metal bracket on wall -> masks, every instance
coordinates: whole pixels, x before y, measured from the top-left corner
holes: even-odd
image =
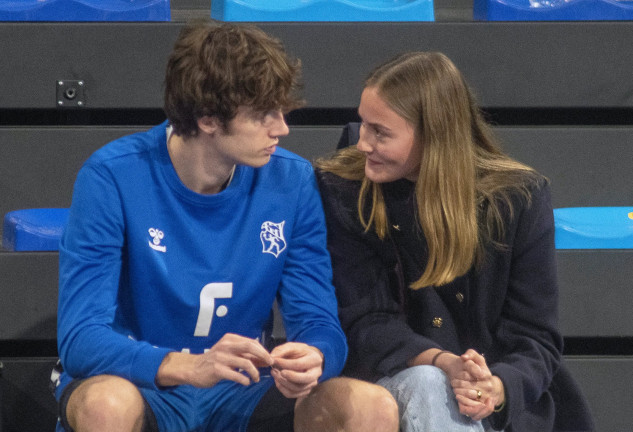
[[[85,106],[85,101],[84,94],[85,84],[84,80],[57,80],[56,85],[56,103],[59,108],[81,108]]]

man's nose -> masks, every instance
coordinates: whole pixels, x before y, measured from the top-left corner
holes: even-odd
[[[289,134],[289,128],[286,122],[283,114],[280,110],[271,115],[272,116],[270,126],[270,135],[277,137],[281,136],[285,136]]]

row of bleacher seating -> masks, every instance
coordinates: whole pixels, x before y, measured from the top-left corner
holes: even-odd
[[[557,253],[561,296],[561,329],[567,340],[574,339],[590,344],[566,356],[571,368],[578,376],[604,430],[620,430],[631,422],[620,414],[631,401],[628,381],[622,377],[633,377],[632,350],[624,348],[621,355],[610,347],[607,352],[591,346],[592,341],[618,341],[630,343],[633,326],[633,319],[628,310],[633,301],[633,292],[630,288],[633,277],[633,249],[559,249]],[[15,421],[35,422],[39,419],[19,414],[27,407],[44,402],[45,414],[39,421],[54,419],[54,403],[47,391],[46,369],[54,363],[57,281],[57,252],[13,252],[5,250],[0,252],[0,271],[4,297],[11,300],[0,306],[0,341],[6,341],[0,354],[5,364],[5,394],[6,408]],[[506,142],[507,150],[514,155],[526,149],[520,144],[521,139],[531,142],[546,140],[547,136],[556,137],[557,142],[544,142],[552,151],[532,156],[531,164],[552,178],[555,202],[564,203],[570,201],[556,193],[576,180],[568,174],[575,171],[583,161],[567,155],[568,166],[549,172],[545,165],[556,148],[560,149],[584,136],[584,141],[575,145],[575,151],[600,147],[599,137],[615,137],[613,128],[595,128],[590,135],[584,129],[562,128],[499,128],[498,135],[516,136],[512,142]],[[341,127],[292,127],[290,136],[284,138],[282,145],[310,159],[323,155],[334,149]],[[83,147],[86,155],[118,134],[128,133],[133,130],[92,128],[93,138],[85,128],[63,128],[52,138],[39,144],[43,149],[53,140],[60,142],[73,142]],[[55,187],[53,176],[62,184],[71,183],[80,164],[74,162],[70,154],[76,150],[71,145],[65,150],[61,144],[51,172],[41,171],[44,181]],[[0,129],[0,142],[13,141],[2,149],[5,154],[32,151],[26,143],[15,139],[29,140],[33,135]],[[631,172],[612,175],[625,183],[633,180]],[[589,180],[606,182],[604,175],[610,177],[610,171],[592,175]],[[621,136],[633,144],[633,127]],[[587,191],[579,194],[588,201],[599,202]],[[28,165],[13,166],[14,171],[28,172]],[[71,191],[67,188],[62,195],[69,200]],[[596,393],[605,389],[608,382],[609,394]],[[623,166],[612,166],[615,171]],[[16,358],[26,355],[27,359]]]
[[[633,85],[628,78],[633,67],[629,53],[633,30],[631,23],[494,23],[348,23],[306,23],[301,25],[270,23],[261,27],[283,39],[289,50],[303,60],[307,109],[292,116],[291,133],[281,144],[311,160],[336,148],[343,118],[356,107],[362,81],[371,66],[401,51],[433,49],[445,52],[461,67],[487,109],[509,109],[516,114],[571,108],[581,111],[573,126],[527,125],[524,118],[495,129],[509,153],[552,179],[554,207],[625,207],[633,204],[633,171],[629,169],[633,144],[633,116],[619,126],[595,125],[595,117],[612,118],[614,108],[626,116],[633,105]],[[97,148],[119,136],[149,127],[135,118],[160,109],[163,62],[180,27],[175,23],[112,24],[0,23],[4,55],[16,61],[0,63],[0,76],[4,76],[0,97],[0,214],[29,207],[69,207],[73,181],[82,162]],[[628,411],[633,402],[629,388],[633,378],[633,317],[628,310],[633,301],[633,253],[626,249],[558,249],[557,256],[559,266],[561,329],[566,339],[566,361],[585,390],[601,431],[633,430]],[[49,372],[56,359],[57,252],[13,252],[0,249],[0,349],[3,432],[49,430],[55,419],[55,404],[47,389]],[[85,80],[85,105],[73,109],[57,108],[54,88],[59,79]],[[545,51],[539,38],[549,41]],[[123,113],[126,119],[112,121]]]
[[[434,0],[279,0],[268,2],[260,0],[210,0],[212,18],[225,21],[332,21],[343,22],[366,21],[434,21]],[[170,0],[0,0],[0,21],[61,21],[65,22],[100,21],[170,21]],[[623,0],[474,0],[473,19],[487,21],[543,21],[586,20],[633,20],[633,6]]]
[[[554,209],[556,249],[633,249],[633,206],[623,207],[588,207],[560,208]],[[68,208],[31,208],[11,211],[4,216],[3,225],[2,247],[9,251],[56,251],[68,217]]]

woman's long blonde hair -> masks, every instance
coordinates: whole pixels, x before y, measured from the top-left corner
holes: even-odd
[[[503,154],[492,136],[491,130],[482,117],[471,93],[460,72],[444,54],[431,52],[414,52],[402,55],[376,68],[366,81],[365,86],[374,88],[391,109],[413,125],[417,145],[422,145],[422,156],[415,191],[417,207],[417,220],[424,234],[428,247],[428,261],[421,277],[410,286],[414,289],[447,284],[465,273],[484,258],[484,244],[489,241],[502,248],[503,226],[501,206],[505,205],[512,212],[511,192],[517,191],[529,201],[529,194],[525,180],[533,170]],[[366,230],[373,228],[382,240],[389,235],[389,226],[381,184],[372,182],[364,175],[365,155],[352,146],[338,152],[333,157],[317,161],[317,167],[348,179],[362,181],[358,202],[359,217]]]

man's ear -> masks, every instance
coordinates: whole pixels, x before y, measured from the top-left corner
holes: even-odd
[[[197,119],[197,124],[200,131],[206,134],[211,135],[217,131],[220,127],[220,123],[216,116],[204,116]]]

